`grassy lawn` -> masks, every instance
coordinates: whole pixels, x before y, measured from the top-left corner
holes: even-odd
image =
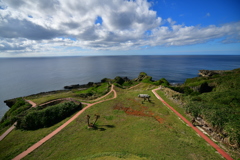
[[[68,120],[69,118],[66,119],[53,126],[48,128],[44,128],[33,131],[14,130],[0,142],[0,159],[5,160],[11,159],[27,149],[34,144],[53,131],[58,127]]]
[[[49,101],[57,99],[62,98],[74,97],[76,94],[72,91],[64,91],[66,92],[62,92],[50,94],[38,96],[30,96],[25,98],[25,99],[30,100],[34,102],[38,105]]]
[[[83,100],[84,98],[79,97],[80,94],[91,93],[93,93],[95,96],[100,97],[106,94],[109,90],[109,85],[107,83],[103,83],[99,86],[94,86],[84,90],[72,89],[74,90],[58,91],[59,92],[43,95],[35,95],[26,97],[24,98],[30,100],[34,102],[38,105],[49,101],[61,98],[66,98],[71,97]],[[87,98],[86,101],[88,101]]]
[[[220,155],[218,155],[212,147],[208,146],[204,140],[197,136],[195,132],[179,120],[175,114],[173,113],[156,98],[154,96],[151,91],[155,86],[148,84],[141,84],[141,85],[130,90],[117,88],[116,89],[118,96],[116,99],[109,101],[97,104],[88,109],[73,122],[70,124],[59,133],[25,158],[23,159],[81,159],[94,159],[99,160],[124,158],[127,159],[172,159],[221,159]],[[94,121],[94,114],[98,114],[101,116],[97,123],[99,130],[87,130],[86,115],[91,115],[90,121]],[[136,96],[141,93],[151,95],[151,102],[144,102]],[[15,131],[11,134],[18,134],[24,137],[26,133],[22,131]],[[5,140],[0,143],[8,143]],[[32,131],[33,136],[36,131]],[[24,140],[29,142],[28,147],[30,144],[29,140]],[[19,141],[17,143],[25,143]]]

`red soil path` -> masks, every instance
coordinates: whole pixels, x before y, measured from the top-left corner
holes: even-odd
[[[140,83],[136,85],[129,88],[127,89],[131,89],[136,87],[141,84],[143,83]]]
[[[197,128],[193,126],[191,122],[189,121],[178,112],[166,102],[156,93],[157,92],[155,91],[160,89],[159,88],[152,90],[152,91],[157,98],[169,108],[188,125],[193,129],[206,141],[219,152],[222,156],[228,160],[234,160],[229,156],[231,155],[229,155],[216,144],[202,132]]]
[[[114,93],[114,97],[109,99],[100,101],[90,104],[89,104],[84,108],[81,110],[66,122],[55,130],[45,137],[36,143],[32,146],[28,148],[28,149],[17,156],[12,160],[19,160],[23,158],[33,151],[39,147],[48,140],[58,133],[70,123],[74,120],[87,109],[92,106],[99,103],[110,100],[115,99],[117,96],[117,94],[113,87],[115,86],[113,84],[111,88],[111,90],[104,96],[100,98],[102,98],[106,97],[108,95],[112,92]]]
[[[16,121],[11,127],[0,136],[0,141],[6,137],[14,128],[15,130],[15,127],[17,123]]]
[[[31,104],[33,108],[34,106],[34,108],[37,107],[36,103],[35,103],[30,100],[24,100],[27,102]]]

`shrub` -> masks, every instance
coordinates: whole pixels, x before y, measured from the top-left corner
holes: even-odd
[[[62,103],[52,106],[48,107],[42,110],[38,110],[34,108],[31,109],[27,114],[27,115],[18,120],[17,128],[29,130],[33,130],[45,127],[48,127],[53,125],[57,123],[81,109],[81,104],[79,105],[77,105],[73,102],[64,102],[66,103]]]
[[[189,102],[191,103],[188,103],[185,107],[187,113],[191,113],[192,116],[196,118],[197,117],[201,115],[202,114],[203,104],[199,103],[195,103]]]
[[[31,106],[30,104],[24,101],[25,100],[21,98],[17,98],[15,101],[15,102],[10,109],[6,112],[1,121],[0,128],[3,127],[10,125],[11,125],[15,122],[17,121],[18,117],[24,114],[26,110],[28,110]]]
[[[142,80],[142,82],[147,83],[152,83],[153,81],[152,82],[152,77],[150,76],[145,76]]]
[[[118,76],[116,78],[115,76],[114,82],[120,84],[121,85],[125,82],[123,78]]]
[[[171,84],[164,78],[161,79],[152,83],[155,85],[161,85],[167,87]]]

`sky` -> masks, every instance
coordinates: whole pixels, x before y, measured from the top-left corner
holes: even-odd
[[[240,55],[240,0],[33,0],[0,0],[0,57],[34,57],[57,56],[127,55]]]

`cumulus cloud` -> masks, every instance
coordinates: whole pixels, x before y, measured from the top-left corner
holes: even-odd
[[[160,17],[157,17],[157,12],[150,9],[151,4],[145,0],[110,0],[58,0],[37,0],[33,1],[29,0],[2,0],[0,3],[0,51],[18,52],[30,51],[34,51],[38,52],[52,50],[60,46],[67,47],[76,47],[97,50],[122,50],[137,49],[146,45],[155,46],[187,45],[192,44],[203,43],[213,39],[224,37],[223,43],[239,42],[240,22],[233,23],[220,26],[213,25],[202,28],[198,26],[190,26],[178,25],[175,21],[170,18],[164,20]],[[96,23],[96,19],[101,19],[101,23]]]
[[[225,42],[226,40],[229,41],[229,42],[233,40],[233,34],[235,38],[235,40],[240,38],[240,22],[235,22],[237,23],[225,24],[223,25],[218,27],[214,25],[211,25],[207,27],[202,28],[198,26],[189,26],[177,25],[173,25],[170,27],[159,27],[153,30],[153,32],[150,42],[149,40],[149,45],[155,46],[158,45],[164,45],[169,46],[178,45],[176,46],[184,45],[188,45],[207,42],[207,41],[223,37]]]

